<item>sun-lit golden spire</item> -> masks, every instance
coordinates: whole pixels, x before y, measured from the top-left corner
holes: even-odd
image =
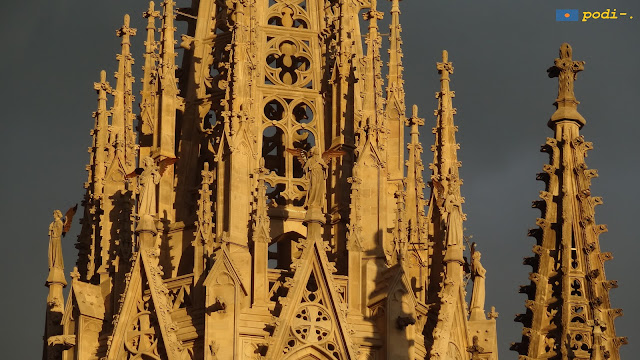
[[[526,312],[517,315],[515,321],[522,322],[524,327],[522,341],[512,345],[511,349],[527,359],[563,359],[581,358],[593,360],[620,360],[619,347],[627,342],[626,338],[616,336],[614,319],[622,314],[622,310],[611,308],[609,291],[617,286],[617,282],[605,279],[604,262],[612,259],[611,253],[600,252],[599,235],[607,231],[606,225],[595,223],[595,207],[602,203],[602,198],[591,196],[591,179],[598,176],[597,171],[586,166],[585,157],[594,146],[578,133],[585,121],[576,110],[577,103],[574,93],[574,82],[577,72],[584,70],[584,62],[572,60],[572,48],[566,43],[560,47],[560,58],[556,58],[554,66],[548,70],[550,77],[559,77],[559,89],[556,101],[557,109],[549,124],[554,130],[555,136],[547,139],[541,150],[549,154],[550,162],[543,166],[543,172],[538,175],[538,179],[545,182],[545,190],[540,192],[540,200],[534,201],[533,206],[541,210],[541,217],[536,220],[538,227],[530,230],[529,235],[536,239],[532,257],[525,258],[524,264],[531,265],[530,284],[521,286],[520,292],[527,295]]]
[[[141,114],[140,112],[141,128],[142,135],[149,135],[153,133],[156,127],[157,115],[157,94],[158,86],[157,82],[158,78],[157,65],[158,56],[156,52],[158,45],[155,39],[156,28],[154,20],[160,16],[160,12],[155,10],[155,3],[150,1],[148,10],[142,15],[148,19],[146,30],[147,30],[147,37],[145,42],[144,67],[144,76],[142,80],[143,86],[141,93],[142,98],[140,102]],[[147,146],[153,145],[147,142]]]
[[[119,62],[118,72],[116,74],[117,80],[112,120],[113,140],[118,138],[122,141],[117,142],[116,146],[120,148],[124,156],[125,163],[128,168],[132,168],[135,166],[136,152],[135,150],[136,136],[134,132],[133,123],[135,116],[132,111],[134,98],[132,88],[135,79],[132,74],[132,67],[134,60],[131,54],[131,36],[136,36],[137,30],[130,27],[130,18],[128,14],[124,16],[124,23],[122,27],[116,31],[117,36],[122,38],[121,42],[122,52],[116,56]]]

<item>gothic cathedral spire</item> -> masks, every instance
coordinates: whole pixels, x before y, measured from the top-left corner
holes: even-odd
[[[564,42],[560,49],[560,55],[548,72],[550,77],[558,77],[558,96],[554,104],[557,108],[548,123],[554,132],[554,138],[548,138],[541,150],[549,154],[550,163],[544,166],[537,178],[545,182],[545,190],[540,192],[540,200],[533,202],[533,206],[541,210],[543,216],[536,221],[538,228],[530,230],[530,235],[537,240],[533,248],[534,257],[525,258],[524,263],[531,266],[530,285],[522,286],[520,292],[527,295],[526,313],[517,315],[515,320],[524,324],[522,341],[512,345],[512,349],[518,352],[521,360],[559,359],[619,360],[619,345],[626,344],[626,338],[616,336],[613,320],[622,314],[621,309],[611,309],[608,290],[617,287],[617,282],[605,279],[604,262],[613,258],[610,252],[600,252],[599,235],[607,230],[606,226],[595,222],[595,206],[602,203],[602,198],[592,196],[590,188],[592,178],[597,177],[597,170],[589,169],[584,161],[587,151],[593,148],[592,143],[585,141],[578,131],[586,122],[577,110],[578,103],[574,94],[574,83],[578,72],[584,70],[584,62],[572,60],[572,48]]]

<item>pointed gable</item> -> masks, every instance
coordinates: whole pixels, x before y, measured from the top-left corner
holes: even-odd
[[[281,298],[279,302],[282,308],[272,336],[269,341],[266,359],[279,359],[285,357],[298,358],[302,356],[337,359],[356,359],[356,354],[346,322],[346,306],[337,292],[337,287],[332,277],[332,272],[336,270],[328,260],[321,240],[305,239],[301,244],[304,248],[299,259],[294,261],[295,274],[292,279],[288,279],[285,285],[290,288],[286,297]]]
[[[105,179],[108,182],[115,182],[117,183],[124,182],[125,175],[127,174],[124,164],[124,160],[118,150],[116,150],[115,153],[111,159],[110,165],[108,167],[106,172]]]
[[[124,293],[124,299],[117,314],[112,334],[112,338],[107,351],[107,360],[121,359],[124,354],[129,354],[133,356],[153,356],[170,360],[184,360],[185,352],[176,335],[177,326],[172,320],[170,314],[171,307],[166,296],[168,292],[161,277],[161,271],[149,253],[153,250],[142,250],[135,255],[134,265],[127,277],[128,278]]]

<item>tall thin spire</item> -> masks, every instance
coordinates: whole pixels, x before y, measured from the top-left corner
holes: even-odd
[[[445,49],[442,53],[442,62],[437,63],[437,68],[440,75],[440,91],[435,94],[439,100],[437,109],[434,113],[437,117],[436,126],[433,130],[435,137],[435,143],[432,149],[434,153],[434,161],[430,166],[432,171],[431,182],[432,191],[428,216],[430,245],[434,255],[431,260],[429,286],[430,293],[427,301],[433,304],[430,311],[437,320],[433,325],[433,344],[430,350],[430,359],[446,359],[449,343],[455,339],[452,333],[454,319],[461,313],[466,313],[463,277],[463,221],[462,204],[464,200],[460,195],[461,180],[458,175],[459,162],[457,158],[458,145],[455,139],[456,128],[454,124],[455,110],[452,105],[452,99],[456,94],[450,90],[450,76],[453,72],[453,67],[448,58],[448,53]]]
[[[392,0],[391,17],[391,22],[389,28],[389,56],[386,95],[386,126],[389,130],[387,154],[388,163],[391,180],[397,180],[402,178],[404,173],[404,156],[405,150],[404,133],[404,129],[406,118],[405,111],[405,96],[402,60],[403,57],[401,33],[399,0]]]
[[[459,195],[461,182],[458,170],[461,164],[457,158],[457,150],[459,146],[455,139],[455,135],[457,128],[454,124],[454,117],[456,110],[452,105],[452,100],[455,96],[455,92],[450,90],[450,76],[454,70],[452,63],[448,61],[448,52],[444,49],[442,55],[443,60],[436,65],[440,75],[440,83],[441,87],[440,92],[436,93],[436,97],[439,101],[438,108],[435,112],[437,119],[437,124],[433,131],[436,136],[435,144],[433,149],[434,155],[434,162],[430,164],[430,168],[433,172],[432,179],[442,185],[445,195],[450,191]]]
[[[369,112],[365,125],[370,135],[377,140],[377,146],[384,147],[384,143],[383,139],[384,135],[384,100],[382,96],[382,64],[380,59],[381,37],[379,33],[378,20],[383,19],[384,13],[377,10],[377,0],[372,0],[370,10],[364,14],[364,19],[369,22],[368,31],[365,41],[367,45],[367,53],[365,56],[367,67],[364,76],[367,89],[365,97],[364,106]]]
[[[395,95],[397,100],[402,107],[404,113],[404,87],[402,59],[403,57],[402,46],[403,42],[401,37],[402,29],[400,23],[399,14],[400,16],[399,0],[392,0],[391,17],[391,23],[389,27],[390,31],[389,36],[389,54],[388,73],[387,102]]]
[[[407,169],[407,190],[410,194],[407,198],[407,207],[410,230],[411,243],[416,243],[420,240],[418,232],[421,221],[424,216],[425,203],[424,198],[424,193],[425,184],[423,176],[424,166],[422,160],[423,147],[419,139],[419,127],[424,125],[424,119],[418,116],[418,108],[415,104],[412,109],[412,117],[406,120],[406,125],[410,127],[410,141],[407,145],[408,152]]]
[[[93,154],[95,158],[93,174],[93,179],[89,179],[92,183],[94,196],[97,198],[102,196],[104,185],[104,181],[107,163],[105,148],[107,147],[108,141],[108,119],[111,114],[107,109],[107,94],[111,94],[113,90],[110,85],[106,80],[106,73],[103,69],[100,74],[100,82],[94,84],[94,88],[98,94],[98,110],[93,114],[95,118],[95,126],[92,132],[94,147]]]
[[[159,115],[156,133],[155,132],[157,152],[153,153],[154,157],[172,158],[176,157],[176,124],[177,110],[181,108],[182,103],[178,99],[178,91],[176,75],[176,58],[175,45],[177,41],[175,40],[174,13],[175,2],[171,0],[165,0],[162,4],[164,9],[163,16],[159,73],[160,82]],[[174,212],[173,206],[174,196],[174,174],[172,168],[170,173],[161,178],[158,193],[158,214],[171,222]]]
[[[147,37],[145,42],[144,69],[144,76],[142,80],[142,86],[140,106],[141,110],[140,116],[141,122],[141,133],[144,135],[152,135],[156,129],[157,115],[157,103],[158,77],[157,66],[158,56],[156,52],[158,45],[155,39],[156,28],[154,20],[160,16],[160,12],[155,10],[155,3],[150,0],[149,9],[142,15],[148,19],[146,30],[147,30]],[[143,145],[149,146],[154,145],[147,142]]]
[[[175,76],[176,64],[175,60],[177,55],[175,51],[175,44],[178,42],[175,40],[174,13],[175,2],[169,0],[165,0],[162,5],[164,9],[162,31],[161,47],[160,82],[160,124],[158,144],[160,151],[160,155],[167,157],[175,157],[175,135],[177,98],[178,94],[177,81]]]
[[[86,280],[90,280],[95,273],[96,259],[99,255],[100,233],[100,219],[103,206],[103,199],[104,187],[107,165],[107,154],[109,130],[109,118],[111,114],[107,107],[108,96],[113,90],[106,79],[106,73],[103,69],[100,73],[100,81],[93,84],[98,94],[98,104],[97,111],[93,113],[95,124],[91,131],[92,143],[90,150],[90,161],[87,167],[88,179],[85,185],[86,192],[83,202],[84,214],[81,220],[82,227],[76,246],[80,254],[77,265],[80,272]]]
[[[425,226],[425,211],[426,203],[424,195],[425,184],[423,175],[424,167],[422,160],[423,147],[419,139],[419,127],[424,125],[424,119],[418,116],[418,108],[415,104],[412,109],[412,117],[406,120],[406,125],[410,127],[411,141],[407,144],[408,154],[408,158],[406,162],[407,169],[406,188],[406,224],[408,227],[409,251],[413,251],[419,260],[414,271],[420,283],[416,287],[418,293],[417,297],[422,301],[426,301],[425,292],[426,281],[428,252],[427,247],[427,234]]]
[[[113,112],[112,125],[115,137],[122,140],[119,145],[123,151],[124,159],[127,167],[132,168],[135,164],[136,153],[135,148],[136,136],[134,132],[133,123],[135,116],[132,111],[134,98],[132,88],[135,79],[132,74],[132,66],[134,62],[130,49],[131,45],[131,37],[136,35],[137,30],[130,27],[130,17],[128,14],[124,16],[124,23],[122,27],[116,31],[117,36],[122,38],[121,44],[122,50],[121,54],[116,55],[119,62],[118,72],[116,74],[117,80]]]
[[[533,248],[534,256],[525,259],[525,264],[532,266],[533,270],[530,274],[531,284],[521,287],[521,292],[529,295],[526,302],[527,312],[516,316],[516,320],[524,324],[523,338],[520,343],[513,344],[512,348],[528,360],[585,358],[590,360],[619,359],[619,346],[627,340],[616,336],[613,320],[622,314],[621,310],[610,308],[609,290],[617,286],[616,281],[607,281],[604,272],[604,261],[612,259],[611,253],[601,253],[599,245],[599,235],[607,230],[606,226],[595,223],[595,206],[602,203],[602,198],[591,196],[590,185],[597,172],[588,168],[584,161],[587,151],[594,147],[579,134],[579,129],[586,123],[577,111],[573,87],[576,73],[584,69],[584,62],[571,60],[572,48],[566,43],[560,47],[560,56],[549,71],[550,77],[559,77],[559,94],[555,104],[558,109],[553,115],[549,124],[555,132],[555,138],[549,138],[541,150],[550,154],[550,164],[544,166],[538,178],[546,183],[545,190],[540,192],[540,199],[532,205],[542,210],[542,217],[537,220],[538,228],[530,231],[530,235],[536,239],[536,244]]]

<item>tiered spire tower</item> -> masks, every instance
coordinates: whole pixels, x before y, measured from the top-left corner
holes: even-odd
[[[522,286],[520,292],[528,295],[526,314],[516,315],[516,321],[522,322],[524,326],[522,342],[513,344],[512,349],[518,352],[522,360],[559,359],[620,360],[619,346],[626,343],[626,338],[616,336],[614,319],[622,314],[621,309],[612,309],[609,299],[609,291],[617,286],[617,282],[605,279],[604,262],[612,259],[611,253],[600,251],[599,235],[607,230],[606,226],[595,222],[595,206],[602,203],[602,198],[592,196],[590,188],[591,179],[598,176],[596,170],[589,169],[584,161],[587,151],[593,148],[592,143],[586,142],[578,131],[587,123],[577,110],[578,103],[574,94],[574,83],[578,72],[584,70],[584,61],[573,61],[571,47],[565,43],[560,47],[560,57],[556,58],[554,66],[548,69],[549,77],[558,77],[558,96],[554,104],[557,108],[547,125],[554,131],[554,138],[548,138],[541,150],[549,154],[550,163],[544,166],[537,178],[545,182],[545,190],[540,192],[540,200],[534,202],[533,206],[541,210],[542,216],[537,221],[538,228],[530,230],[530,235],[537,240],[533,248],[534,256],[525,258],[524,264],[532,266],[531,285]]]
[[[388,15],[378,9],[379,0],[200,0],[185,8],[167,0],[151,3],[143,15],[146,31],[138,118],[134,115],[132,38],[136,34],[128,15],[116,35],[122,38],[114,89],[103,72],[95,86],[98,96],[77,263],[66,304],[60,299],[65,281],[60,261],[51,260],[50,300],[55,298],[55,316],[49,311],[45,350],[47,358],[124,360],[143,359],[207,360],[220,359],[456,359],[497,359],[495,316],[484,318],[485,272],[475,246],[465,261],[461,185],[450,80],[453,69],[446,51],[437,66],[440,76],[429,202],[424,198],[425,180],[419,129],[425,123],[414,106],[410,119],[406,116],[399,0],[391,0]],[[50,237],[54,249],[59,243],[60,213],[56,213]],[[378,26],[385,16],[390,16],[389,43],[384,42]],[[474,281],[470,307],[466,295],[467,265]],[[186,34],[178,34],[176,23],[186,22]],[[386,69],[381,57],[382,50],[390,52]]]

